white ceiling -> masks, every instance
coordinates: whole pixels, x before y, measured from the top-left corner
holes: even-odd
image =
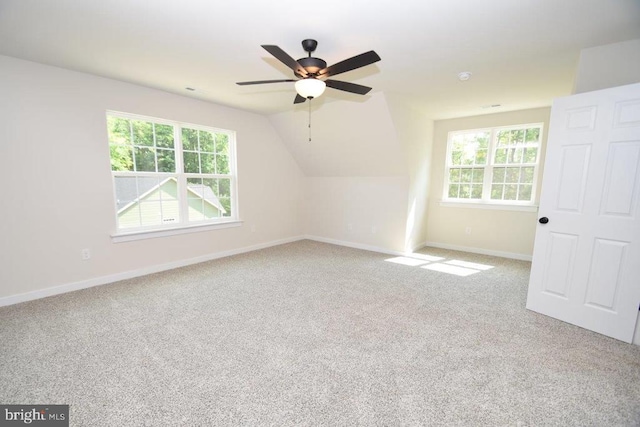
[[[265,114],[290,111],[295,93],[292,83],[240,87],[235,81],[292,78],[292,72],[261,48],[261,44],[277,44],[296,59],[305,55],[299,42],[310,37],[320,42],[315,55],[331,64],[373,48],[383,61],[335,78],[374,87],[374,91],[400,95],[431,118],[438,119],[550,105],[552,98],[571,93],[580,49],[640,38],[640,0],[325,0],[321,2],[241,0],[55,0],[0,0],[0,54],[6,55],[122,80]],[[342,99],[359,103],[369,98],[328,89],[323,104]],[[456,76],[461,70],[474,73],[470,81],[460,82]],[[502,104],[491,111],[480,106]],[[186,91],[185,87],[195,87],[195,92]]]

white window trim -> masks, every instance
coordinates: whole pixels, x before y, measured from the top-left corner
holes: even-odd
[[[525,204],[509,204],[493,202],[492,203],[484,202],[480,202],[475,199],[471,202],[459,201],[447,201],[443,200],[439,202],[439,206],[450,208],[468,208],[477,209],[498,210],[513,211],[534,212],[538,212],[538,205]]]
[[[118,243],[155,238],[194,233],[219,229],[238,227],[243,225],[243,220],[229,220],[213,223],[209,223],[190,225],[186,225],[178,227],[142,230],[138,229],[134,231],[115,233],[111,234],[112,243]]]
[[[237,179],[237,159],[236,132],[231,130],[218,128],[213,126],[198,125],[184,122],[111,110],[107,110],[105,117],[111,115],[134,120],[151,121],[157,124],[170,125],[174,127],[174,135],[176,158],[176,170],[183,170],[182,159],[182,139],[177,137],[180,128],[184,128],[225,133],[229,135],[229,168],[231,177],[230,183],[231,208],[233,216],[224,218],[190,223],[186,222],[175,225],[165,225],[161,227],[142,227],[127,229],[118,229],[117,211],[115,218],[116,230],[111,234],[112,242],[116,243],[199,232],[241,226],[244,222],[240,219],[238,198]],[[149,173],[154,176],[164,175],[179,176],[178,180],[185,180],[187,176],[203,175],[181,172],[172,173]],[[113,206],[116,207],[117,197],[114,186],[113,191]],[[136,176],[144,175],[148,172],[134,172]],[[186,193],[186,185],[181,185],[182,192]],[[186,218],[186,213],[181,211],[181,218]],[[127,172],[115,172],[126,176]],[[186,197],[186,194],[180,194],[181,198]],[[111,171],[113,178],[114,171]],[[213,174],[204,174],[208,176]]]
[[[543,139],[544,135],[544,123],[540,122],[538,123],[532,123],[481,128],[452,131],[448,133],[445,165],[444,182],[442,192],[442,198],[439,203],[443,207],[473,208],[515,211],[524,211],[537,212],[538,206],[536,202],[537,198],[537,188],[540,165],[540,160],[544,143]],[[489,173],[484,174],[482,199],[456,199],[448,197],[449,184],[449,176],[451,152],[452,147],[451,140],[454,135],[459,134],[489,131],[491,133],[487,163],[484,167],[486,172],[488,169],[492,172],[494,165],[494,156],[496,148],[495,143],[495,137],[500,130],[507,129],[527,129],[525,128],[540,127],[540,137],[538,149],[538,155],[536,161],[532,186],[532,194],[531,201],[496,200],[492,200],[488,197],[490,190],[492,179],[492,173]],[[516,166],[524,166],[520,164]]]

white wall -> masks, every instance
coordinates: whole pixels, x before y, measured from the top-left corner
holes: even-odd
[[[398,251],[404,250],[407,215],[407,206],[409,182],[408,177],[309,177],[307,180],[305,205],[307,210],[306,223],[307,234],[316,238],[375,249]]]
[[[303,203],[304,176],[267,119],[261,116],[155,90],[90,75],[0,56],[0,156],[3,166],[0,170],[3,185],[0,224],[1,241],[0,298],[122,273],[299,236],[303,234],[301,207]],[[246,222],[240,227],[131,242],[113,243],[110,236],[116,228],[105,118],[105,110],[114,110],[235,130],[237,138],[240,217]],[[92,258],[86,262],[81,259],[82,248],[91,248]]]
[[[585,49],[581,50],[574,88],[574,93],[579,93],[591,91],[640,82],[640,38],[623,42]]]
[[[321,99],[312,101],[312,141],[308,142],[308,104],[291,112],[273,115],[269,119],[307,176],[305,195],[306,233],[313,237],[346,244],[392,251],[403,251],[416,242],[424,242],[423,220],[428,173],[430,140],[432,132],[431,123],[398,99],[394,99],[393,107],[384,93],[378,93],[361,99],[362,103],[353,105],[355,101],[324,101],[324,106],[319,109]],[[420,179],[421,185],[414,185]]]
[[[549,108],[534,109],[438,121],[435,122],[432,161],[430,200],[427,212],[427,240],[430,245],[487,253],[523,259],[530,259],[532,255],[537,217],[537,212],[480,209],[444,206],[440,204],[443,192],[447,141],[448,132],[460,130],[543,122],[544,130],[537,187],[536,204],[539,200],[540,186],[542,176],[550,110]],[[471,234],[465,234],[466,227],[471,227]]]
[[[386,94],[387,106],[392,119],[403,156],[405,167],[409,178],[404,251],[412,251],[423,246],[427,239],[426,221],[425,221],[429,197],[434,122],[400,96],[395,94]]]

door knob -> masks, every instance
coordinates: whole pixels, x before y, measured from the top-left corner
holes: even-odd
[[[547,224],[549,221],[550,220],[546,217],[542,217],[539,219],[539,223],[543,224]]]

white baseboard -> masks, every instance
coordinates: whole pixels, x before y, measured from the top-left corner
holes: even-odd
[[[326,238],[318,236],[310,235],[305,235],[304,238],[310,240],[342,246],[365,250],[375,252],[392,255],[400,256],[407,255],[407,252],[392,250],[385,248],[364,244],[334,239]]]
[[[423,246],[439,248],[467,252],[500,257],[519,260],[529,261],[533,260],[531,255],[507,252],[491,250],[481,248],[461,246],[455,245],[446,244],[437,242],[427,241]]]
[[[230,256],[253,251],[296,241],[302,240],[306,237],[300,236],[262,243],[241,248],[209,254],[203,256],[157,265],[120,273],[88,279],[72,283],[55,286],[24,293],[0,298],[0,307],[11,305],[56,295],[106,284],[164,271]]]

